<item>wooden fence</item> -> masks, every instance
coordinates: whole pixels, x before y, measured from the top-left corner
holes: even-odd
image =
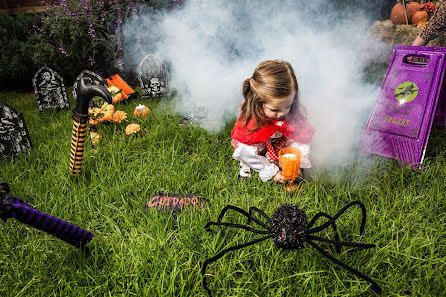
[[[44,12],[47,8],[47,6],[41,4],[42,0],[0,0],[0,13],[5,14],[31,13],[32,12]]]

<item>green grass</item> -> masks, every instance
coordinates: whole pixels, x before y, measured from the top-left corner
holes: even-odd
[[[45,212],[92,231],[95,236],[89,246],[92,254],[85,253],[55,238],[12,219],[0,224],[0,296],[207,296],[201,284],[201,264],[225,248],[253,240],[258,236],[242,230],[224,228],[209,233],[204,231],[204,224],[215,219],[224,206],[230,204],[246,209],[254,205],[270,215],[283,203],[297,203],[311,219],[319,210],[333,215],[348,202],[357,199],[366,204],[368,217],[364,235],[359,236],[360,211],[352,208],[339,219],[338,228],[343,240],[377,244],[377,248],[351,253],[345,250],[335,257],[371,277],[383,287],[383,296],[446,296],[446,234],[445,227],[446,131],[434,131],[431,135],[423,168],[419,173],[399,166],[396,161],[381,158],[363,159],[358,157],[351,165],[335,168],[336,180],[331,172],[316,169],[314,181],[306,184],[300,191],[289,194],[279,185],[261,182],[256,175],[246,182],[238,181],[238,163],[231,159],[230,133],[233,123],[229,123],[219,134],[210,134],[197,127],[179,127],[180,116],[174,114],[168,99],[153,101],[138,99],[114,108],[128,112],[129,119],[140,124],[142,130],[137,137],[124,135],[125,124],[102,125],[99,129],[104,141],[96,147],[86,146],[82,173],[77,179],[69,174],[69,157],[72,122],[70,110],[38,112],[34,95],[22,93],[0,93],[0,99],[23,113],[34,147],[30,153],[8,159],[0,163],[0,179],[9,183],[13,194]],[[228,254],[208,267],[208,283],[215,296],[375,296],[368,283],[328,260],[308,245],[301,251],[281,251],[268,241]],[[166,213],[146,212],[144,205],[154,192],[198,193],[212,201],[209,211],[179,214],[177,219]],[[147,119],[134,119],[131,112],[140,103],[147,105],[153,111]],[[233,222],[246,223],[241,216],[231,212],[226,218]],[[332,230],[326,230],[320,236],[333,238]],[[336,253],[331,246],[323,244],[324,249]]]

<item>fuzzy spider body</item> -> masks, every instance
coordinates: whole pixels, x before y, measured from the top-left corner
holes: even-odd
[[[282,206],[275,211],[273,215],[273,222],[271,228],[271,232],[273,240],[276,246],[285,250],[298,249],[304,249],[304,243],[308,230],[308,223],[306,214],[295,205],[286,204]]]
[[[312,246],[323,255],[332,261],[365,280],[369,282],[372,286],[372,290],[378,293],[382,290],[377,283],[367,276],[355,269],[340,261],[314,242],[317,241],[331,243],[335,245],[337,252],[340,252],[342,246],[354,247],[358,249],[365,249],[375,247],[375,244],[366,244],[340,241],[335,222],[346,210],[352,206],[356,205],[360,206],[362,213],[362,220],[360,228],[360,235],[364,230],[366,219],[366,210],[364,204],[358,201],[353,201],[342,208],[336,215],[332,216],[322,212],[317,213],[308,223],[306,214],[296,205],[287,204],[282,206],[275,211],[272,219],[261,210],[254,207],[250,207],[249,212],[237,207],[228,204],[222,211],[219,216],[217,222],[208,222],[205,226],[206,231],[210,231],[210,226],[224,226],[242,229],[258,234],[262,234],[264,236],[250,242],[231,247],[223,250],[213,257],[206,260],[203,264],[202,270],[203,280],[203,286],[211,297],[211,292],[207,286],[206,275],[206,269],[207,265],[219,259],[226,253],[250,246],[265,240],[271,237],[277,247],[287,250],[298,249],[303,249],[305,241]],[[248,219],[248,224],[252,221],[258,225],[261,229],[257,229],[246,225],[237,224],[221,221],[228,210],[232,210],[243,215]],[[335,233],[335,239],[333,240],[320,237],[313,234],[325,229],[331,225]],[[321,216],[329,220],[316,227],[312,227]],[[262,216],[266,221],[262,221],[252,215],[255,212]]]

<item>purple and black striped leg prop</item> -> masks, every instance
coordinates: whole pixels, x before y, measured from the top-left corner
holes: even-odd
[[[11,193],[0,194],[0,218],[5,221],[9,218],[14,218],[21,222],[54,236],[78,248],[82,248],[94,238],[92,233],[75,225],[37,210],[19,198],[13,197]]]
[[[90,84],[86,85],[84,79],[80,79],[79,88],[77,92],[77,96],[75,109],[73,111],[73,123],[71,147],[70,158],[70,171],[72,175],[79,175],[81,172],[83,159],[84,147],[86,139],[86,132],[88,120],[88,107],[91,99],[96,96],[102,97],[107,103],[112,104],[112,99],[111,95],[104,85]]]

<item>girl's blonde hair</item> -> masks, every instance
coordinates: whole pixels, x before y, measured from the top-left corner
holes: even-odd
[[[296,113],[298,106],[298,84],[292,67],[288,62],[280,60],[267,60],[260,63],[256,68],[252,76],[244,81],[243,86],[243,93],[244,101],[241,106],[241,110],[240,119],[245,121],[245,127],[253,117],[256,124],[252,132],[266,125],[269,120],[265,115],[263,109],[263,104],[268,103],[269,98],[279,98],[288,97],[295,90],[295,97],[290,112],[292,114]]]

